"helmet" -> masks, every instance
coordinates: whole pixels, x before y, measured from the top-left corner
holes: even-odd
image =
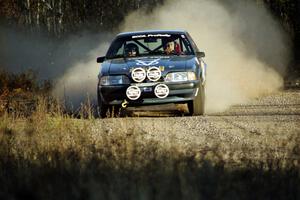
[[[125,56],[132,57],[138,56],[139,52],[138,47],[137,45],[133,43],[130,43],[126,45],[125,48]]]

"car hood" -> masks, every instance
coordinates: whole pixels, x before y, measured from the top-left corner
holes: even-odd
[[[131,69],[134,68],[140,67],[146,69],[153,66],[162,68],[163,69],[162,74],[163,75],[169,72],[174,71],[186,71],[187,69],[187,63],[189,62],[193,62],[195,57],[193,56],[166,56],[162,57],[147,57],[131,58],[123,59],[125,58],[109,60],[111,61],[110,62],[108,70],[108,74],[113,75],[118,75],[123,74],[130,75]]]

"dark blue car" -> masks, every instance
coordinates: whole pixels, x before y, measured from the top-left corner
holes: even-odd
[[[109,48],[105,56],[96,58],[98,63],[102,63],[97,90],[98,92],[98,105],[100,116],[105,117],[122,107],[144,105],[151,105],[171,103],[187,103],[190,115],[204,115],[205,91],[205,83],[206,65],[203,60],[204,52],[200,52],[191,37],[186,31],[168,30],[160,30],[158,31],[150,31],[130,32],[118,34]]]

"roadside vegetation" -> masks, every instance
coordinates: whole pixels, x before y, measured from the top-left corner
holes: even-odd
[[[36,112],[30,118],[13,118],[7,115],[1,116],[0,129],[0,182],[2,186],[0,192],[0,199],[144,199],[234,199],[298,199],[300,194],[299,187],[300,183],[299,174],[299,137],[289,142],[294,144],[293,152],[288,155],[295,158],[282,160],[276,159],[271,152],[265,152],[269,159],[256,161],[247,158],[248,152],[244,152],[243,160],[225,160],[223,154],[229,154],[233,150],[229,148],[228,152],[223,152],[216,147],[199,152],[184,150],[170,142],[161,143],[153,140],[147,140],[140,128],[126,130],[126,121],[115,119],[104,120],[100,123],[93,119],[73,119],[63,115],[51,116],[41,110]]]
[[[249,150],[245,150],[239,159],[231,158],[223,158],[225,154],[231,155],[234,147],[228,147],[226,152],[220,148],[217,140],[215,146],[201,151],[182,148],[172,141],[160,142],[147,137],[144,129],[140,128],[144,124],[128,126],[135,121],[128,118],[120,119],[116,118],[102,120],[94,119],[91,115],[85,119],[77,119],[63,112],[62,106],[50,97],[47,84],[40,85],[30,73],[14,75],[2,71],[1,86],[1,98],[13,102],[21,99],[33,102],[27,110],[31,112],[24,112],[23,106],[19,111],[17,106],[2,110],[0,118],[0,199],[298,199],[300,195],[300,179],[299,175],[300,151],[299,147],[300,135],[289,138],[290,151],[286,155],[286,159],[278,159],[273,152],[268,152],[263,149],[257,149],[263,155],[267,155],[267,159],[252,160],[246,156]]]
[[[35,72],[30,70],[19,74],[10,73],[4,70],[0,70],[0,115],[8,114],[11,116],[19,117],[23,116],[23,117],[31,115],[36,108],[38,103],[38,99],[42,99],[47,100],[49,104],[51,101],[50,97],[50,93],[52,88],[50,81],[46,81],[40,82],[37,80],[37,76]]]

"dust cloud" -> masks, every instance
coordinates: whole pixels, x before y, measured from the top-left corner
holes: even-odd
[[[110,41],[112,37],[111,33],[92,33],[84,30],[79,33],[71,35],[65,38],[61,39],[52,38],[48,35],[43,33],[29,33],[25,31],[19,31],[9,27],[0,26],[0,69],[15,73],[19,73],[30,69],[37,73],[39,79],[43,80],[47,79],[53,81],[54,87],[53,94],[61,100],[63,100],[69,108],[73,110],[78,108],[82,102],[87,100],[88,96],[92,102],[96,99],[96,95],[97,76],[99,72],[99,64],[96,63],[96,57],[104,54],[108,47],[105,41]]]
[[[96,58],[100,55],[105,55],[107,48],[108,50],[109,43],[102,42],[98,48],[91,51],[86,55],[86,59],[76,63],[72,67],[68,68],[64,75],[59,78],[56,84],[56,86],[53,92],[55,96],[59,97],[59,98],[64,100],[66,105],[68,109],[75,111],[79,108],[81,103],[88,100],[95,105],[96,103],[97,80],[98,81],[97,75],[99,74],[100,68],[99,64],[96,63]]]
[[[18,30],[11,27],[9,28],[0,25],[0,67],[11,72],[18,73],[30,69],[35,71],[40,79],[49,79],[53,80],[63,75],[71,67],[75,65],[79,62],[85,62],[90,59],[87,55],[90,51],[98,48],[100,43],[110,37],[108,33],[93,33],[83,30],[82,32],[60,39],[54,38],[43,32],[30,32],[23,30]]]
[[[197,45],[201,51],[205,51],[207,56],[205,60],[208,65],[207,73],[206,94],[206,111],[210,113],[223,111],[232,105],[245,103],[253,98],[273,92],[281,88],[283,84],[283,76],[289,61],[289,50],[288,39],[280,26],[263,6],[247,1],[222,1],[192,0],[188,1],[180,0],[169,0],[162,7],[158,8],[151,14],[145,15],[145,11],[138,11],[130,14],[125,20],[121,30],[130,31],[148,29],[183,29],[188,31],[194,39]]]
[[[141,9],[128,15],[119,29],[121,31],[130,31],[150,29],[183,29],[188,31],[194,39],[200,50],[206,52],[205,62],[208,64],[206,90],[206,111],[210,113],[223,111],[232,105],[245,103],[252,99],[275,91],[281,88],[283,84],[283,76],[289,60],[289,40],[279,24],[263,6],[250,1],[238,1],[228,0],[224,1],[210,0],[169,0],[151,12]],[[97,77],[100,65],[96,63],[96,57],[104,55],[111,40],[111,34],[91,34],[83,33],[79,36],[74,36],[63,42],[59,41],[54,42],[44,37],[24,38],[22,34],[14,33],[1,29],[1,34],[7,36],[3,42],[2,48],[0,64],[4,66],[13,65],[20,69],[26,64],[25,68],[35,68],[42,72],[43,77],[52,78],[57,77],[54,93],[76,107],[88,96],[95,102],[96,96]],[[46,55],[50,52],[55,55]]]

